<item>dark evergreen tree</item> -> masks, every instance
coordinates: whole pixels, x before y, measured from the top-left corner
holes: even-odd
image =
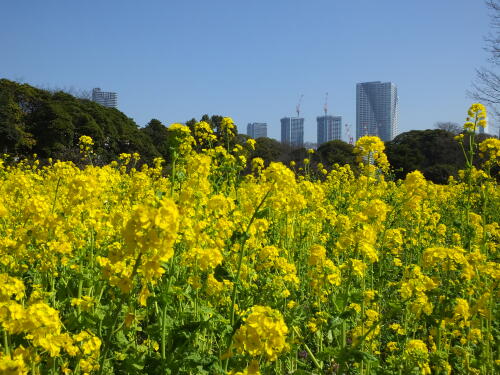
[[[349,165],[353,166],[356,164],[353,145],[347,143],[340,140],[333,140],[323,144],[319,146],[315,153],[313,157],[314,161],[322,163],[326,168],[331,167],[334,163],[341,165],[349,164]]]

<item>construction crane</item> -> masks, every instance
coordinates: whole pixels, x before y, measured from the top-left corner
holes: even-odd
[[[353,143],[353,138],[351,134],[351,125],[346,123],[344,126],[345,126],[345,130],[348,141],[348,143],[352,145]]]
[[[328,91],[325,96],[325,100],[324,107],[325,118],[326,118],[328,110]]]
[[[299,118],[300,112],[300,108],[303,96],[304,96],[302,93],[299,99],[298,104],[297,103],[296,108],[297,118]]]

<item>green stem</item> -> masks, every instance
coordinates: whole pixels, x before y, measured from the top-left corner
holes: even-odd
[[[173,197],[174,191],[175,178],[175,174],[177,155],[176,151],[173,151],[173,154],[172,167],[170,179],[171,185],[171,189],[170,193],[171,197]]]
[[[304,342],[304,346],[306,350],[306,351],[311,358],[314,364],[317,369],[322,370],[322,367],[313,354],[309,347]]]
[[[166,332],[167,304],[167,300],[172,280],[173,267],[174,267],[173,259],[171,259],[169,268],[167,284],[164,296],[165,296],[163,309],[161,311],[162,315],[161,316],[161,347],[162,369],[164,373],[166,370],[165,365],[166,367],[166,345],[167,337]]]
[[[78,293],[77,298],[80,300],[82,296],[83,280],[84,279],[80,279],[79,281],[78,288]],[[81,307],[79,304],[77,307],[77,314],[78,318],[77,318],[79,323],[81,323]]]
[[[467,200],[466,205],[465,242],[466,240],[465,247],[470,253],[471,249],[471,244],[470,217],[471,202],[472,190],[472,178],[473,160],[474,154],[475,134],[473,131],[469,136],[469,156],[467,162]],[[474,130],[477,125],[477,118],[476,116]]]
[[[52,206],[51,211],[52,214],[54,211],[57,199],[58,191],[60,186],[61,178],[62,177],[59,177],[56,185],[56,189],[55,192]]]
[[[245,244],[248,237],[248,232],[250,228],[256,217],[257,212],[258,212],[271,192],[274,184],[267,192],[264,196],[259,204],[255,210],[241,238],[240,247],[240,252],[238,262],[237,270],[233,286],[231,301],[230,320],[230,324],[233,328],[235,317],[235,306],[237,294],[237,290],[238,286],[242,263],[244,256]],[[231,344],[231,337],[229,337],[229,341],[227,345],[228,351]],[[229,363],[229,357],[225,363],[225,369],[227,372],[228,361]]]
[[[161,331],[161,356],[164,361],[166,360],[166,324],[167,308],[166,303],[162,311],[162,317],[161,324],[162,322]]]
[[[310,349],[306,343],[303,344],[306,351],[311,358],[315,366],[318,370],[322,370],[322,367],[320,363],[319,363]],[[297,336],[301,337],[300,333],[297,330],[295,326],[294,325],[293,329]]]
[[[242,238],[240,245],[240,252],[238,262],[237,270],[232,292],[231,305],[231,319],[230,321],[231,327],[234,323],[234,314],[235,312],[234,307],[236,302],[237,292],[242,263],[244,256],[244,250],[248,232],[252,224],[255,219],[257,213],[269,195],[273,187],[266,193],[257,207],[254,212],[248,224],[244,233],[241,238]]]
[[[4,328],[3,333],[3,335],[5,351],[6,356],[10,356],[10,350],[9,339],[7,331]]]
[[[114,329],[120,315],[120,311],[121,311],[124,300],[124,293],[120,297],[118,302],[113,312],[114,319],[105,340],[103,341],[103,345],[104,349],[100,361],[99,375],[103,375],[104,364],[108,353],[110,348],[110,341],[112,336],[118,331]],[[133,270],[130,277],[132,284],[134,278],[137,273],[142,257],[142,253],[139,254],[135,262]],[[130,298],[130,294],[128,297]]]

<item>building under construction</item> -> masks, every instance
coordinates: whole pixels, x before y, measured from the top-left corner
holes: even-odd
[[[288,144],[294,147],[302,147],[304,142],[304,118],[296,117],[285,117],[281,119],[281,142],[284,144]]]
[[[326,115],[317,117],[317,142],[318,146],[329,141],[334,140],[342,140],[342,116],[336,116]]]
[[[294,147],[303,147],[304,141],[304,118],[300,118],[300,109],[302,100],[304,95],[302,94],[299,99],[296,109],[297,117],[285,117],[281,119],[281,142],[284,144],[288,144]]]

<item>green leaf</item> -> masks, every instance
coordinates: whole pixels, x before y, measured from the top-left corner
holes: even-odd
[[[115,337],[117,342],[119,346],[123,347],[127,347],[129,344],[130,343],[126,336],[122,330],[121,330],[119,331],[118,331]]]
[[[261,209],[255,213],[255,217],[256,219],[260,219],[265,218],[269,216],[271,211],[269,206]]]

